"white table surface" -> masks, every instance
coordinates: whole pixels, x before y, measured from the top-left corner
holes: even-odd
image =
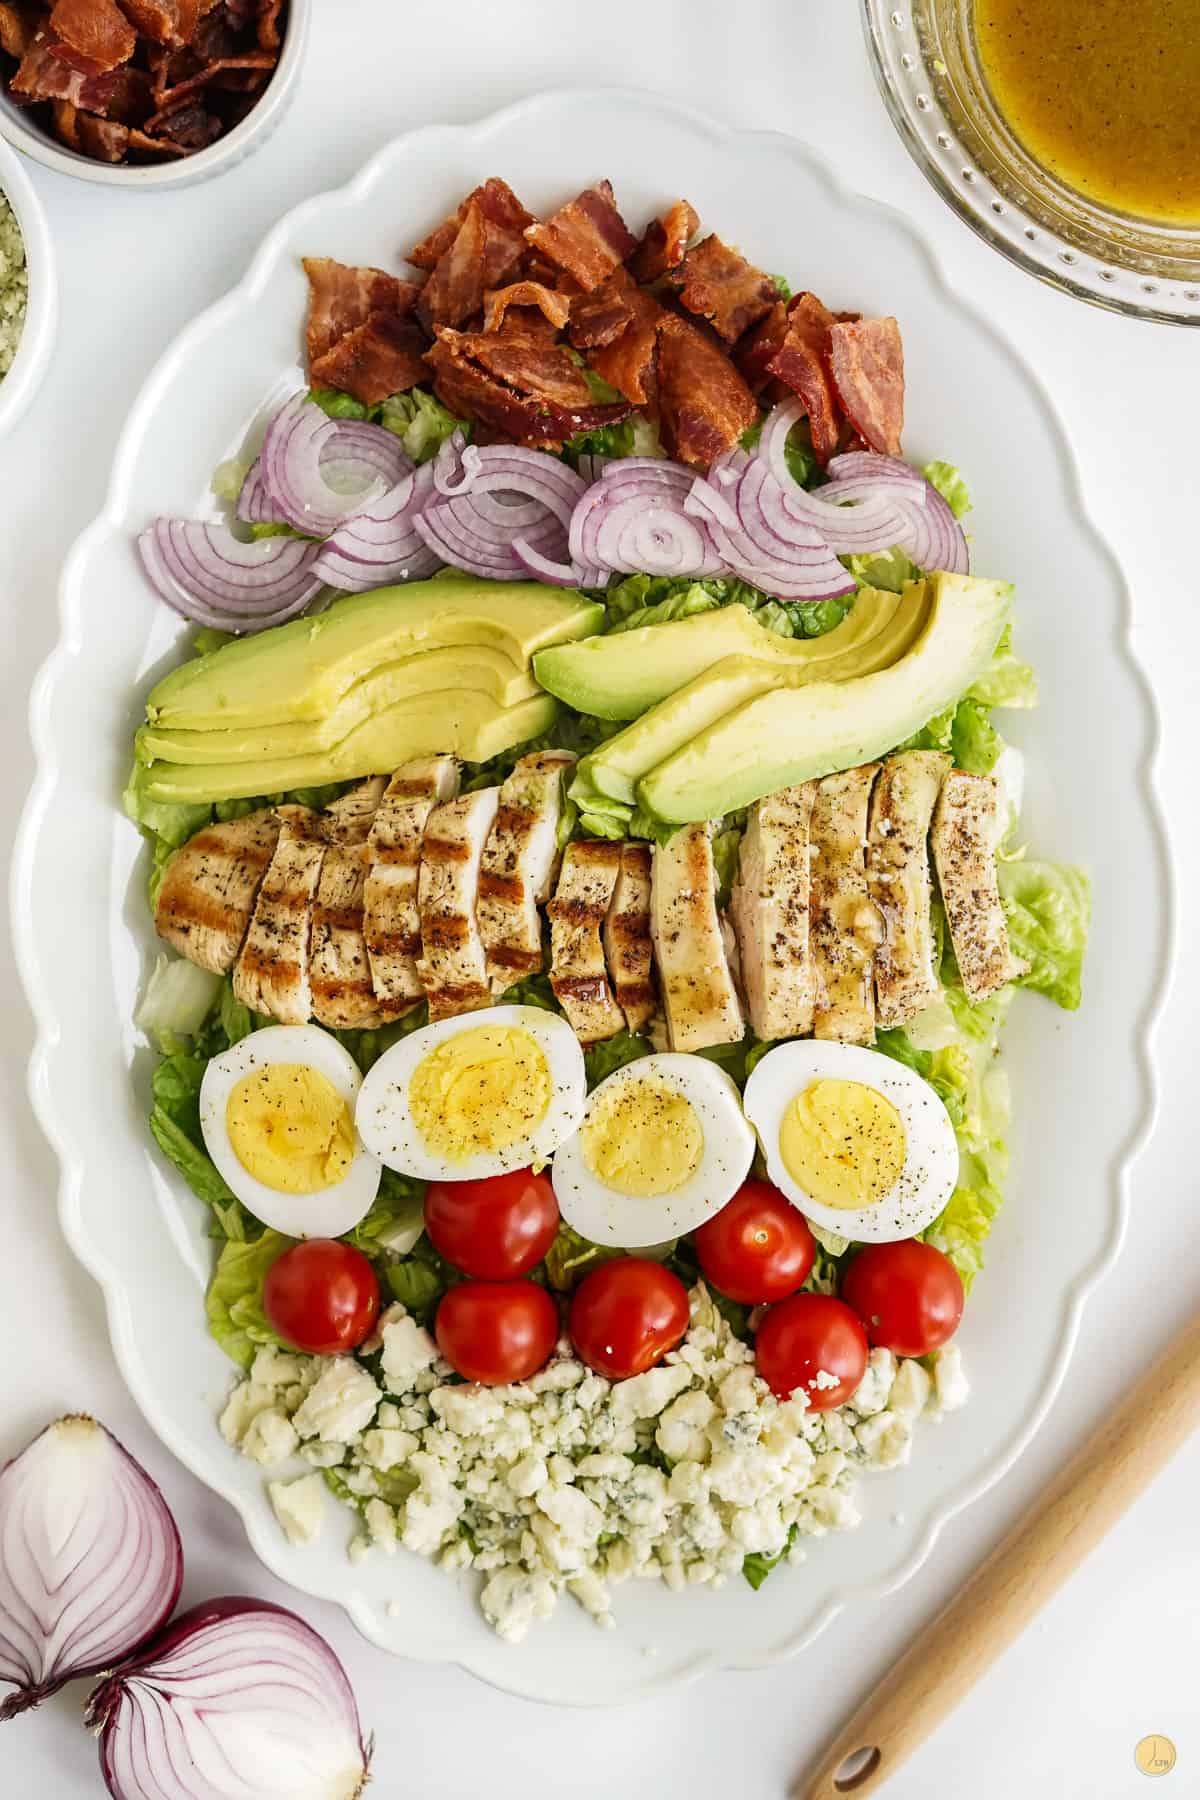
[[[58,245],[62,309],[58,354],[38,403],[0,450],[0,603],[3,607],[0,834],[10,844],[32,767],[24,717],[30,679],[56,635],[55,587],[64,551],[99,506],[116,435],[142,378],[180,326],[232,284],[268,227],[301,197],[341,183],[392,134],[438,120],[468,121],[529,92],[564,83],[628,82],[688,100],[738,124],[796,132],[832,155],[849,184],[909,211],[938,250],[953,285],[1000,317],[1058,402],[1079,458],[1087,501],[1123,561],[1135,599],[1137,642],[1164,711],[1161,788],[1175,832],[1184,946],[1195,927],[1195,721],[1200,700],[1200,618],[1196,598],[1196,418],[1200,400],[1200,334],[1124,321],[1043,289],[976,242],[912,168],[872,87],[853,0],[505,0],[464,0],[431,9],[384,0],[322,0],[298,102],[273,140],[232,178],[174,195],[134,197],[33,170]],[[643,1795],[774,1800],[787,1794],[828,1732],[941,1603],[1200,1300],[1194,1142],[1197,980],[1187,950],[1159,1040],[1161,1127],[1134,1175],[1134,1226],[1118,1269],[1091,1302],[1067,1384],[1028,1454],[1000,1485],[948,1528],[932,1559],[900,1595],[842,1617],[802,1659],[767,1672],[724,1676],[648,1705],[586,1716],[515,1701],[452,1671],[397,1662],[364,1643],[337,1609],[304,1600],[302,1610],[338,1647],[378,1741],[375,1793],[383,1799]],[[991,1675],[886,1790],[890,1800],[1138,1800],[1147,1786],[1132,1757],[1143,1734],[1167,1733],[1179,1750],[1165,1793],[1200,1794],[1197,1658],[1200,1647],[1199,1443],[1183,1454]],[[72,1262],[55,1226],[55,1167],[24,1099],[30,1027],[5,938],[0,944],[0,1150],[5,1251],[0,1258],[0,1455],[9,1454],[59,1411],[90,1409],[115,1430],[160,1480],[184,1531],[190,1599],[230,1590],[290,1599],[252,1557],[233,1514],[169,1459],[135,1413],[109,1353],[98,1290]],[[0,1793],[70,1800],[102,1791],[74,1689],[0,1733]]]

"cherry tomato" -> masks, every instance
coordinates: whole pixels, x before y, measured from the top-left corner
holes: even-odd
[[[871,1343],[903,1356],[922,1356],[946,1343],[958,1329],[964,1306],[964,1290],[959,1274],[947,1257],[932,1245],[913,1239],[867,1246],[855,1255],[841,1283],[843,1299],[862,1319]]]
[[[541,1261],[557,1233],[560,1215],[550,1177],[527,1169],[474,1180],[429,1183],[424,1204],[425,1229],[433,1245],[446,1260],[472,1278],[491,1281],[510,1280],[525,1274]]]
[[[440,1302],[435,1321],[435,1335],[440,1352],[463,1378],[486,1385],[502,1385],[526,1379],[544,1365],[552,1353],[559,1331],[558,1309],[548,1291],[534,1283],[520,1280],[508,1282],[465,1282],[451,1288]]]
[[[750,1177],[723,1209],[693,1232],[692,1239],[703,1274],[712,1286],[733,1300],[750,1305],[779,1301],[797,1290],[807,1278],[815,1257],[815,1242],[805,1219],[770,1182]]]
[[[755,1339],[758,1371],[779,1398],[787,1398],[797,1387],[804,1391],[810,1408],[819,1412],[844,1404],[859,1386],[868,1365],[868,1341],[860,1319],[842,1301],[827,1295],[799,1292],[769,1309]]]
[[[586,1276],[573,1296],[567,1329],[577,1353],[593,1370],[614,1381],[644,1373],[680,1342],[689,1323],[688,1297],[684,1285],[673,1273],[648,1258],[624,1257],[600,1264]]]
[[[313,1354],[335,1354],[353,1349],[369,1335],[379,1311],[379,1285],[369,1260],[358,1249],[336,1240],[315,1238],[303,1240],[281,1254],[269,1268],[263,1286],[263,1309],[267,1319],[278,1335],[297,1349]]]

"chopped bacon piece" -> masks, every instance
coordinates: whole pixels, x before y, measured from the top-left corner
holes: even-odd
[[[279,22],[279,16],[282,9],[283,0],[259,0],[258,10],[257,37],[260,48],[266,51],[278,51],[282,40]]]
[[[580,350],[588,350],[615,342],[633,320],[634,312],[628,296],[633,283],[624,269],[616,271],[599,287],[589,294],[581,294],[571,302],[569,336],[573,345]]]
[[[254,20],[257,12],[258,0],[224,0],[225,8],[230,24],[235,31],[240,31],[248,27]],[[211,0],[201,0],[201,12],[206,12],[211,4]]]
[[[197,100],[186,100],[181,104],[156,112],[144,123],[147,135],[157,136],[190,150],[205,148],[219,137],[223,129],[221,120],[209,112]]]
[[[509,309],[515,307],[521,311],[523,328],[528,309],[536,309],[556,332],[566,325],[570,311],[570,302],[567,297],[538,282],[523,280],[508,286],[487,292],[484,297],[484,312],[483,331],[490,333],[498,332],[504,323]]]
[[[190,40],[190,49],[200,62],[216,62],[236,54],[238,50],[238,38],[231,26],[226,12],[223,8],[211,12],[199,21]]]
[[[569,411],[587,407],[592,399],[587,382],[564,345],[511,331],[503,333],[438,333],[441,340],[451,339],[456,356],[468,359],[518,393]]]
[[[162,138],[152,136],[139,128],[129,128],[128,149],[131,156],[150,158],[161,160],[186,156],[189,152],[185,147]]]
[[[629,261],[629,270],[638,283],[651,283],[679,265],[683,260],[689,241],[699,229],[699,216],[686,200],[680,199],[671,206],[661,219],[654,220],[647,229],[640,244]]]
[[[131,133],[128,126],[118,121],[95,117],[85,113],[78,117],[80,147],[84,153],[97,160],[113,163],[120,162],[127,152]]]
[[[147,71],[131,65],[127,65],[114,72],[115,85],[107,110],[107,119],[123,125],[143,125],[155,107],[151,89],[151,80]],[[106,153],[100,158],[104,160],[116,160]],[[111,138],[104,141],[111,143],[116,140]]]
[[[503,285],[518,272],[525,245],[519,232],[489,215],[482,200],[471,200],[452,243],[440,257],[422,292],[418,310],[423,322],[431,331],[439,325],[458,326],[481,310],[486,291]]]
[[[109,71],[128,61],[133,55],[137,44],[137,35],[113,0],[55,0],[49,23],[50,31],[59,41],[58,55],[86,73],[95,68]]]
[[[185,99],[211,85],[222,89],[237,84],[232,82],[232,77],[255,77],[253,85],[258,85],[275,66],[275,58],[269,53],[256,49],[239,56],[233,56],[203,65],[196,73],[159,92],[156,97],[160,116],[179,107]]]
[[[420,290],[417,286],[375,268],[347,266],[329,258],[306,258],[302,261],[310,284],[307,347],[310,364],[322,357],[338,340],[367,322],[373,314],[385,313],[395,317],[409,315]]]
[[[434,389],[439,398],[458,417],[478,420],[483,429],[475,434],[478,441],[495,436],[534,447],[558,449],[568,437],[623,420],[632,409],[626,403],[566,409],[513,391],[473,361],[462,350],[464,335],[443,327],[437,334],[437,340],[425,358],[434,372]]]
[[[829,333],[829,361],[835,389],[846,417],[872,450],[889,455],[900,454],[904,412],[904,371],[902,341],[897,321],[891,317],[834,322]]]
[[[364,323],[340,337],[324,354],[310,363],[311,380],[349,394],[367,406],[375,405],[394,393],[406,391],[427,378],[424,356],[427,340],[414,317],[380,311],[371,314]]]
[[[690,311],[706,319],[726,341],[733,343],[768,313],[780,296],[774,281],[714,234],[704,240],[686,255],[681,266],[682,285],[679,300]]]
[[[52,123],[56,135],[68,148],[77,151],[81,149],[79,126],[80,115],[78,110],[70,101],[57,100],[50,103]]]
[[[420,268],[432,271],[453,243],[472,203],[478,204],[492,223],[520,234],[533,222],[533,215],[528,212],[505,182],[498,178],[490,178],[466,196],[456,211],[408,253],[408,261]]]
[[[834,317],[815,295],[804,291],[791,301],[788,308],[788,332],[782,344],[768,365],[769,371],[802,400],[807,411],[814,453],[823,467],[838,450],[841,431],[841,415],[830,370],[829,345]]]
[[[140,34],[160,45],[176,47],[191,42],[195,34],[198,21],[198,0],[120,0],[121,8],[130,22]]]
[[[725,352],[700,329],[677,316],[666,313],[659,326],[657,369],[658,394],[663,442],[671,455],[694,467],[707,468],[716,457],[733,446],[760,414],[753,395]]]
[[[616,207],[611,184],[606,180],[585,191],[554,214],[548,222],[529,225],[524,233],[526,240],[556,266],[567,271],[587,292],[597,288],[638,246]]]
[[[27,3],[10,4],[6,1],[0,4],[0,51],[17,59],[22,58],[31,46],[38,31],[39,14]]]
[[[96,66],[86,71],[72,65],[59,55],[59,47],[44,31],[39,31],[30,45],[9,85],[10,95],[19,102],[35,102],[45,100],[66,100],[80,109],[102,113],[106,110],[115,86],[115,75]]]
[[[627,326],[615,340],[588,350],[588,362],[595,372],[634,404],[642,405],[653,400],[655,393],[655,352],[660,324],[667,315],[651,293],[635,285],[625,270],[620,270],[607,285],[620,284],[621,299],[628,315]]]
[[[756,325],[736,347],[733,353],[735,365],[755,395],[761,394],[773,378],[772,361],[783,346],[789,327],[787,308],[782,300],[778,300],[767,315]]]

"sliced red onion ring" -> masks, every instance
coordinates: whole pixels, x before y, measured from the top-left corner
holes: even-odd
[[[706,532],[725,566],[742,579],[781,599],[810,600],[833,597],[852,591],[855,584],[814,527],[789,515],[783,504],[784,492],[764,464],[739,449],[726,454],[713,464],[707,481],[697,477],[687,503],[688,514],[704,518]]]
[[[267,492],[263,478],[261,458],[256,458],[247,473],[240,492],[236,508],[236,517],[244,522],[252,524],[287,522],[271,500]]]
[[[333,420],[300,393],[283,408],[268,428],[261,451],[261,480],[270,501],[284,520],[308,535],[323,537],[354,512],[371,503],[396,484],[412,466],[395,434],[362,421]]]
[[[905,516],[886,493],[868,486],[851,495],[831,484],[810,493],[795,479],[787,463],[786,448],[792,428],[806,414],[803,404],[797,400],[774,407],[763,429],[756,451],[757,459],[767,468],[780,490],[786,512],[798,521],[816,527],[835,554],[870,553],[888,549],[897,543],[905,525]]]
[[[908,464],[899,459],[868,452],[854,452],[830,460],[831,486],[848,497],[861,497],[873,491],[882,491],[903,517],[906,529],[895,541],[919,568],[964,574],[970,571],[969,549],[962,527],[942,495]]]
[[[279,536],[243,543],[221,524],[160,518],[138,536],[138,546],[145,569],[158,594],[180,615],[212,628],[240,633],[261,630],[298,615],[320,593],[323,583],[313,566],[321,546],[302,539]]]
[[[723,565],[701,525],[688,515],[686,503],[695,479],[694,471],[661,459],[633,458],[612,462],[576,504],[571,518],[570,543],[572,559],[578,564],[618,573],[643,573],[684,578],[718,574]]]
[[[17,1689],[0,1704],[0,1719],[7,1719],[38,1704],[73,1677],[111,1668],[161,1627],[174,1609],[182,1580],[182,1549],[174,1520],[156,1484],[102,1425],[84,1414],[58,1419],[0,1471],[0,1680]]]
[[[98,1686],[89,1700],[84,1722],[98,1733],[101,1774],[113,1800],[300,1800],[357,1800],[368,1783],[371,1749],[364,1739],[352,1689],[339,1659],[324,1639],[292,1612],[261,1600],[228,1596],[183,1613],[149,1646]]]
[[[342,524],[320,547],[313,564],[313,575],[343,592],[361,592],[403,580],[420,580],[434,574],[442,562],[417,531],[415,520],[433,493],[434,478],[432,464],[427,463],[406,476],[391,492]]]
[[[462,491],[469,483],[472,472],[472,462],[467,459],[478,455],[474,446],[468,446],[462,429],[456,428],[443,443],[433,461],[434,485],[437,493],[448,497]]]

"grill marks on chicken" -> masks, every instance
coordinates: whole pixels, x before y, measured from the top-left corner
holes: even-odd
[[[875,952],[875,989],[878,1027],[886,1029],[904,1024],[938,995],[939,985],[931,909],[932,893],[928,840],[935,804],[953,763],[948,753],[911,751],[894,755],[883,764],[871,799],[866,856],[867,890],[881,920],[882,936]]]
[[[327,846],[322,815],[302,806],[282,806],[277,810],[281,825],[275,851],[259,891],[245,940],[232,975],[236,1000],[285,1024],[305,1023],[311,1016],[310,951],[313,907]]]
[[[813,1021],[813,974],[809,925],[810,883],[810,825],[817,783],[809,782],[769,796],[752,805],[740,848],[738,873],[730,899],[730,914],[736,929],[747,1009],[752,1030],[763,1041],[809,1034]]]
[[[931,853],[965,992],[976,1003],[1025,971],[1011,953],[996,875],[998,794],[993,779],[956,770],[941,752],[909,751],[769,795],[750,808],[727,914],[722,915],[710,824],[686,825],[662,845],[582,839],[566,847],[552,900],[568,753],[550,749],[521,757],[502,786],[460,794],[458,764],[449,755],[420,759],[355,786],[321,814],[294,805],[203,827],[168,863],[155,909],[159,934],[190,961],[219,974],[233,970],[235,995],[254,1010],[290,1024],[312,1017],[334,1029],[371,1028],[399,1018],[425,998],[432,1020],[474,1010],[545,965],[541,908],[549,924],[551,987],[583,1043],[649,1030],[662,1010],[669,1047],[687,1052],[742,1039],[745,1021],[763,1041],[807,1035],[869,1045],[876,1031],[906,1024],[938,995]]]
[[[263,809],[236,820],[206,826],[173,855],[166,868],[155,909],[155,924],[160,936],[194,964],[221,975],[232,969],[245,938],[258,893],[273,857],[280,834],[280,816],[272,809]]]
[[[369,867],[364,886],[364,934],[373,986],[384,1021],[396,1020],[425,997],[417,967],[421,946],[418,882],[424,831],[432,809],[457,795],[460,775],[452,755],[412,761],[398,769],[387,784],[374,816],[368,843]]]
[[[664,845],[656,846],[652,858],[651,929],[671,1050],[689,1051],[740,1040],[744,1033],[742,1013],[725,949],[717,903],[717,877],[713,858],[710,825],[703,823],[683,827]]]
[[[417,970],[427,997],[431,1022],[486,1006],[491,996],[484,948],[476,915],[481,853],[498,811],[500,788],[488,788],[461,795],[434,808],[426,823],[418,882],[418,895],[422,951]]]
[[[490,984],[497,996],[523,977],[540,971],[544,963],[539,907],[548,900],[559,858],[557,838],[563,803],[563,776],[575,761],[568,752],[542,751],[521,758],[500,789],[496,818],[481,857],[477,910]]]
[[[952,943],[964,989],[972,1003],[981,1002],[1026,971],[1028,965],[1012,955],[996,876],[995,850],[1001,834],[997,785],[992,777],[954,770],[945,777],[934,813],[931,841]]]
[[[551,925],[551,986],[565,1014],[580,1040],[586,1044],[614,1036],[626,1023],[609,982],[602,935],[621,873],[622,853],[621,843],[585,840],[570,844],[565,851],[555,896],[546,909]]]
[[[615,997],[629,1032],[643,1033],[658,1008],[654,981],[651,924],[652,860],[649,845],[624,840],[620,845],[620,865],[603,932],[604,949]]]

